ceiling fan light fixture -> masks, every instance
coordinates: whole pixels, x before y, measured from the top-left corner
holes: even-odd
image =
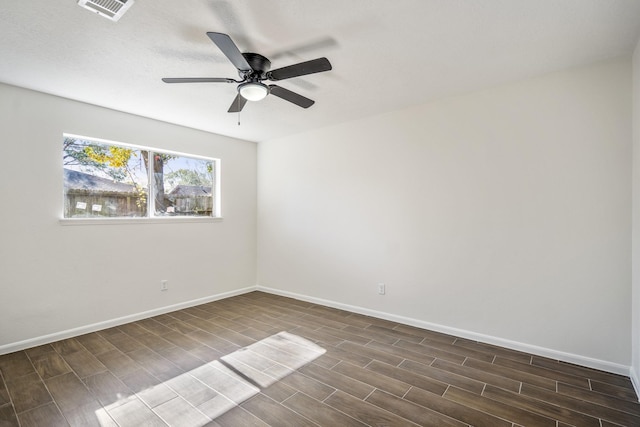
[[[244,98],[249,101],[259,101],[265,98],[269,93],[269,88],[265,84],[258,82],[248,82],[240,85],[238,87],[239,94]]]

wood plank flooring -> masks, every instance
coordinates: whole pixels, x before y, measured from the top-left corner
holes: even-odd
[[[640,426],[640,407],[629,378],[417,328],[260,292],[253,292],[30,349],[0,356],[0,427],[65,426],[175,426],[179,427],[262,426],[512,426]],[[325,353],[298,369],[286,371],[267,357],[254,359],[250,369],[282,379],[265,388],[230,380],[220,358],[283,331],[302,337],[326,349]]]

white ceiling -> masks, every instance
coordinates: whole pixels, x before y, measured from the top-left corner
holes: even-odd
[[[528,77],[631,53],[640,35],[640,0],[236,0],[138,0],[118,22],[112,22],[76,5],[77,0],[4,0],[0,9],[0,82],[11,84],[177,124],[253,141],[262,141],[401,108]],[[256,51],[271,59],[273,69],[326,55],[334,70],[277,83],[316,101],[315,105],[306,110],[271,95],[259,103],[248,103],[240,115],[241,125],[237,125],[238,115],[226,112],[236,94],[235,84],[164,84],[161,77],[238,77],[236,70],[206,35],[207,30],[229,34],[242,51]]]

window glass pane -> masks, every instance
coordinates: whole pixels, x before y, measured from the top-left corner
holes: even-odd
[[[214,160],[196,158],[171,154],[153,153],[154,189],[154,197],[155,215],[164,216],[216,216],[215,208],[216,204],[214,199],[215,189],[216,164]]]
[[[64,192],[64,218],[100,217],[147,217],[148,190],[147,167],[145,160],[148,156],[146,151],[65,136],[63,142]]]

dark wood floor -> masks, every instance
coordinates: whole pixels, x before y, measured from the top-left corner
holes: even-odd
[[[260,292],[255,292],[2,356],[0,356],[0,427],[11,426],[186,426],[191,427],[212,426],[453,426],[640,426],[640,407],[628,378],[434,332]],[[267,387],[242,394],[251,388],[215,375],[213,366],[221,357],[282,331],[306,338],[326,349],[326,353]]]

